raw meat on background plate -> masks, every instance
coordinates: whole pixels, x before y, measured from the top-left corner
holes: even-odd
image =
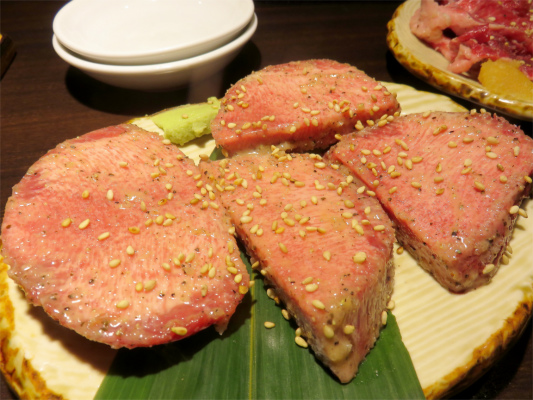
[[[60,144],[35,163],[13,190],[13,194],[8,200],[2,227],[2,253],[10,266],[9,275],[24,290],[29,301],[44,308],[49,315],[65,326],[92,340],[105,343],[115,348],[149,346],[172,341],[189,336],[213,324],[222,332],[248,288],[249,276],[241,260],[224,211],[203,186],[199,169],[172,144],[162,142],[159,135],[146,132],[132,125],[122,125],[98,130]],[[233,261],[235,274],[226,270],[226,257]]]
[[[309,60],[269,66],[240,80],[227,91],[221,102],[221,108],[211,124],[211,130],[216,143],[229,155],[253,150],[261,145],[268,146],[275,145],[285,150],[309,151],[327,148],[338,140],[338,136],[353,131],[356,125],[361,128],[388,116],[399,115],[400,107],[394,95],[378,82],[353,66],[330,60]]]
[[[498,270],[500,259],[510,239],[516,219],[522,211],[518,207],[523,199],[529,195],[533,170],[533,140],[503,118],[484,114],[434,112],[401,116],[382,128],[371,128],[346,136],[325,155],[326,159],[344,164],[374,192],[384,208],[395,223],[397,239],[424,268],[443,286],[453,292],[467,291],[488,283]]]
[[[518,60],[522,62],[520,69],[529,79],[533,80],[533,33],[532,6],[531,1],[527,0],[421,0],[421,6],[414,14],[410,22],[410,28],[414,35],[441,53],[450,62],[449,70],[458,74],[472,72],[473,77],[477,77],[477,70],[481,62],[488,60],[494,61],[502,58]]]
[[[289,155],[275,147],[271,154],[240,155],[217,162],[201,162],[200,167],[216,190],[251,258],[257,261],[257,267],[296,321],[317,356],[343,382],[349,382],[356,374],[359,365],[373,346],[382,326],[382,317],[393,288],[392,248],[394,240],[394,232],[390,220],[376,200],[367,193],[360,194],[355,180],[342,167],[336,169],[323,162],[318,155],[298,154]]]

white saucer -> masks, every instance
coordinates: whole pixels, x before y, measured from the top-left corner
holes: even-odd
[[[250,22],[254,13],[254,4],[251,0],[71,0],[56,15],[53,22],[53,28],[56,38],[64,47],[86,59],[100,63],[127,65],[153,64],[180,60],[196,56],[213,50],[235,39]]]
[[[173,89],[193,81],[198,81],[213,75],[221,70],[232,61],[239,51],[253,35],[257,27],[258,21],[255,14],[252,20],[245,29],[237,38],[225,45],[209,52],[183,60],[149,65],[114,65],[97,63],[83,59],[62,46],[54,35],[52,40],[55,51],[65,61],[96,79],[114,86],[131,89],[152,91]]]

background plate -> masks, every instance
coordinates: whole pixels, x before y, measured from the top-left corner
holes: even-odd
[[[433,86],[453,95],[458,96],[483,106],[493,109],[509,116],[524,120],[533,120],[533,94],[530,103],[510,98],[506,98],[491,92],[485,88],[478,82],[464,75],[460,75],[450,72],[447,68],[449,63],[441,54],[425,44],[412,34],[409,25],[410,18],[420,6],[421,0],[408,0],[399,6],[388,25],[387,43],[395,57],[405,68],[415,75]]]

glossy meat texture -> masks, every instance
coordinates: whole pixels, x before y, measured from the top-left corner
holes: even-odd
[[[54,319],[92,340],[105,343],[115,348],[149,346],[176,340],[189,336],[213,324],[222,332],[248,288],[249,277],[241,260],[223,208],[203,190],[199,169],[174,146],[162,142],[159,136],[146,132],[131,125],[122,125],[98,130],[60,144],[35,163],[15,187],[6,207],[2,228],[3,253],[12,279],[21,286],[30,302],[41,306]],[[227,256],[234,263],[236,273],[230,273],[226,268]]]
[[[309,60],[269,66],[242,79],[230,88],[224,97],[218,114],[211,123],[211,130],[217,144],[229,154],[249,151],[261,146],[275,145],[284,149],[307,150],[327,148],[338,140],[337,136],[353,131],[355,126],[365,126],[384,116],[399,113],[400,108],[395,96],[375,80],[353,66],[330,60]]]
[[[533,21],[531,17],[532,6],[530,0],[450,0],[446,1],[422,0],[420,9],[416,11],[410,22],[410,27],[413,34],[441,53],[450,62],[449,69],[458,74],[468,72],[472,69],[477,67],[480,62],[504,58],[515,59],[523,62],[520,69],[533,81]]]
[[[328,159],[343,163],[373,191],[397,226],[397,239],[426,270],[443,286],[453,292],[463,292],[487,283],[496,274],[501,257],[505,251],[518,215],[518,205],[529,194],[533,169],[533,141],[518,128],[502,118],[485,114],[435,112],[402,116],[382,128],[364,130],[345,137],[325,155]]]
[[[199,167],[206,170],[213,184],[221,193],[221,201],[227,209],[238,235],[243,241],[257,268],[296,321],[316,355],[343,382],[349,382],[356,374],[359,364],[373,346],[382,325],[382,315],[392,292],[393,280],[392,248],[394,237],[391,221],[375,199],[367,194],[358,194],[353,178],[323,163],[319,156],[301,155],[288,156],[274,149],[275,155],[243,155],[213,163],[202,162]]]

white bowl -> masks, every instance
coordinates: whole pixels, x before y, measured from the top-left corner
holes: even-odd
[[[108,84],[124,88],[151,91],[173,89],[184,85],[192,81],[198,81],[213,75],[221,70],[232,61],[244,44],[251,38],[255,31],[258,23],[257,17],[254,13],[252,20],[242,33],[235,39],[229,43],[210,52],[194,57],[174,62],[146,65],[116,65],[96,63],[81,58],[61,45],[54,34],[52,41],[54,49],[59,56],[68,63],[96,79]]]
[[[53,22],[53,30],[57,39],[63,46],[89,60],[102,63],[125,65],[142,65],[175,61],[196,56],[215,49],[233,40],[252,19],[254,12],[254,4],[252,0],[71,0],[56,15]]]

